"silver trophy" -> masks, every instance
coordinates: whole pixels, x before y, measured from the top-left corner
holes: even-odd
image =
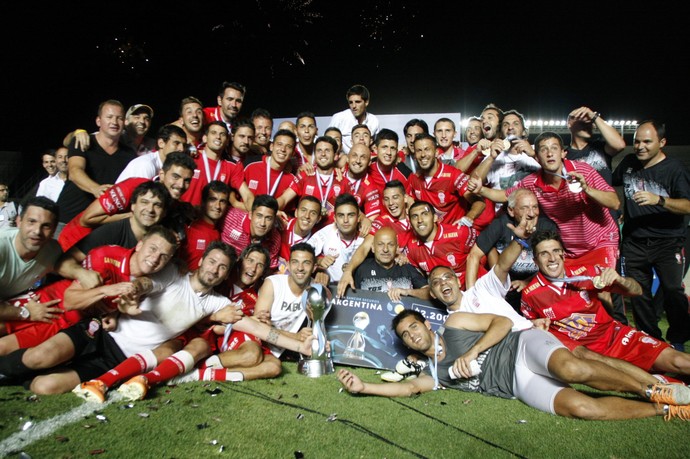
[[[312,342],[312,355],[308,358],[301,358],[298,364],[298,371],[303,374],[310,377],[318,377],[325,374],[330,374],[334,373],[334,368],[330,353],[327,349],[327,337],[324,320],[330,310],[332,303],[331,291],[320,284],[313,284],[303,293],[302,300],[302,307],[306,308],[307,314],[313,323],[312,327],[315,338]]]

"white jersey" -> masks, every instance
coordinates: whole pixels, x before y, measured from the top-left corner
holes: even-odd
[[[137,177],[152,179],[158,176],[163,165],[158,152],[153,152],[151,153],[147,153],[132,160],[128,164],[116,180],[117,184],[127,179]]]
[[[57,203],[57,201],[66,181],[59,177],[59,173],[48,177],[42,180],[39,184],[37,191],[36,196],[43,196],[48,198]]]
[[[363,242],[363,238],[358,236],[354,239],[350,241],[346,241],[342,240],[334,222],[323,228],[314,234],[307,242],[314,247],[316,255],[328,255],[337,257],[335,261],[326,271],[330,277],[330,282],[336,282],[340,280],[343,274],[343,268],[351,259],[356,250]]]
[[[177,267],[171,264],[162,271],[150,277],[154,283],[153,292],[143,299],[139,307],[143,312],[136,316],[121,315],[119,319],[117,329],[110,334],[127,357],[147,350],[153,349],[163,343],[181,334],[201,320],[230,304],[230,300],[212,290],[204,294],[197,294],[193,289],[190,283],[191,273],[184,275],[180,275]]]
[[[274,297],[271,307],[271,321],[273,326],[280,330],[295,333],[299,331],[306,316],[306,312],[302,305],[302,293],[295,295],[289,287],[287,274],[276,274],[269,277],[265,280],[273,285]],[[284,349],[269,344],[269,347],[274,356],[280,357]]]
[[[342,137],[342,148],[344,153],[347,154],[352,146],[351,132],[353,127],[360,124],[349,108],[333,115],[329,127],[336,127],[341,131]],[[366,117],[363,124],[367,126],[371,132],[371,138],[374,139],[379,131],[380,125],[378,118],[374,115],[367,112]]]
[[[509,276],[506,280],[506,284],[502,284],[496,275],[493,268],[489,272],[477,280],[474,286],[463,293],[460,308],[457,310],[448,312],[488,313],[506,317],[512,320],[513,324],[512,331],[516,331],[528,329],[533,327],[532,322],[519,314],[503,299],[508,291],[511,282]]]

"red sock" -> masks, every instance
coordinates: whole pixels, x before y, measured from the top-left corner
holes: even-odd
[[[147,370],[149,364],[145,355],[140,354],[136,354],[128,358],[111,370],[96,379],[101,381],[109,388],[116,384],[119,381],[142,373]]]
[[[144,375],[147,379],[150,386],[154,385],[172,378],[175,376],[185,373],[194,366],[194,359],[190,353],[184,350],[176,353],[165,360],[152,371]]]

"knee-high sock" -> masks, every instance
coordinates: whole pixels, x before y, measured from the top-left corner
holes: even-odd
[[[195,362],[193,356],[187,351],[182,350],[169,357],[165,360],[152,371],[147,373],[144,375],[147,379],[150,386],[154,385],[178,375],[183,374],[190,370],[194,366]]]
[[[102,381],[109,389],[111,387],[119,381],[141,374],[153,368],[158,363],[154,353],[149,349],[138,354],[136,354],[128,358],[111,370],[95,379]]]

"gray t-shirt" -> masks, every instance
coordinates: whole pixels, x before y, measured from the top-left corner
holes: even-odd
[[[514,398],[513,389],[513,382],[515,370],[515,363],[518,347],[518,342],[521,332],[512,332],[494,346],[486,350],[477,357],[477,361],[481,369],[481,373],[468,379],[451,379],[449,375],[448,370],[453,364],[456,359],[466,353],[484,334],[483,332],[476,332],[447,327],[443,327],[438,331],[443,336],[447,349],[445,358],[438,363],[438,381],[446,387],[471,392],[477,392],[504,398]]]

